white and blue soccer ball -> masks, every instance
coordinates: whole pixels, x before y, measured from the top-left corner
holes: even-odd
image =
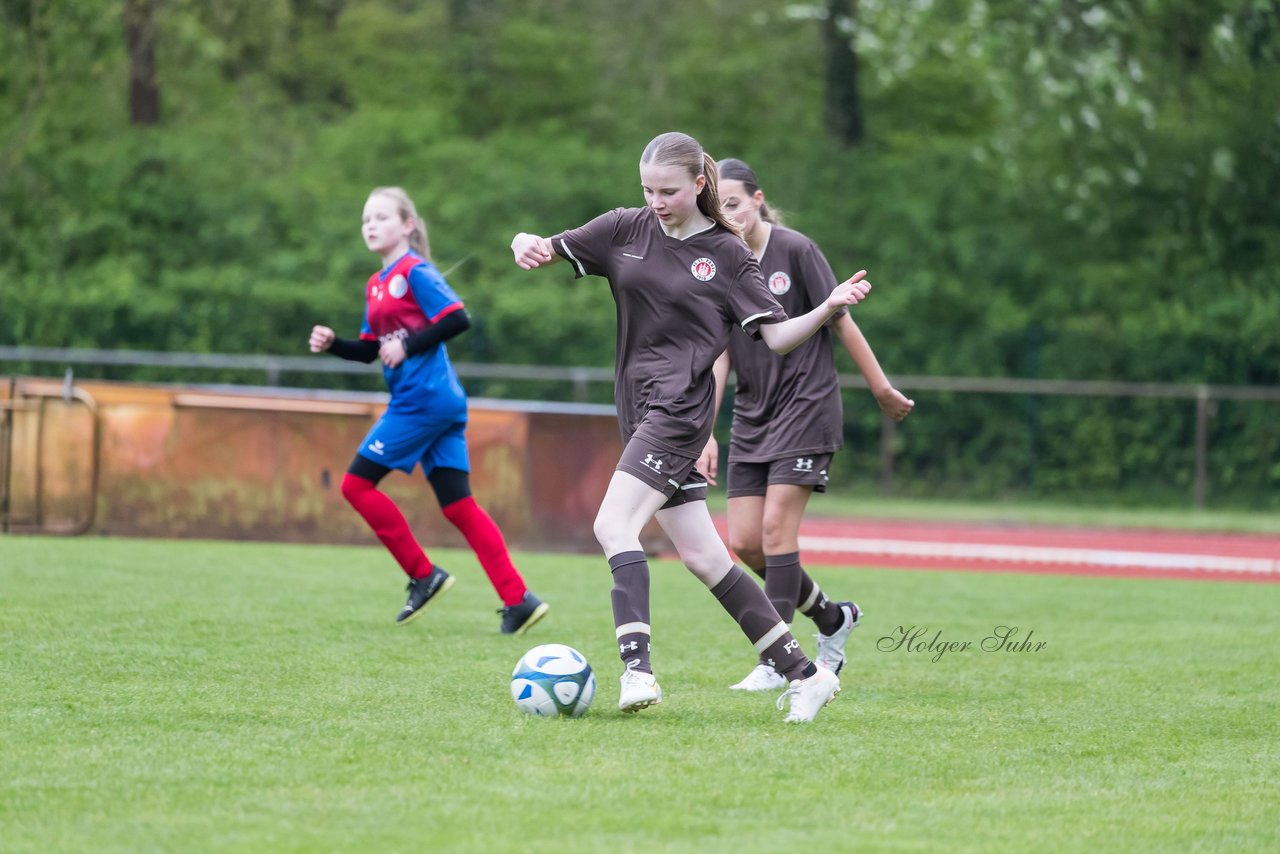
[[[516,664],[511,681],[511,694],[518,708],[529,715],[578,717],[587,711],[595,695],[595,679],[590,665],[582,654],[567,645],[551,643],[537,646],[526,652]]]

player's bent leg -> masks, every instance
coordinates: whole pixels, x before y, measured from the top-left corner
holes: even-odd
[[[657,519],[676,547],[683,562],[709,589],[714,589],[733,568],[732,558],[728,554],[705,509],[705,502],[694,502],[658,511]],[[756,692],[784,689],[787,681],[775,669],[771,662],[761,660],[743,680],[731,686],[732,690]]]
[[[430,572],[431,563],[418,543],[397,505],[384,493],[377,489],[377,481],[364,476],[348,472],[342,481],[341,490],[344,497],[358,513],[410,578],[422,577]]]
[[[766,493],[760,522],[762,547],[766,555],[798,551],[798,537],[800,524],[812,491],[812,486],[787,483],[771,483]]]
[[[672,542],[682,561],[691,572],[710,589],[721,581],[733,566],[733,560],[715,527],[706,505],[705,501],[694,501],[659,510],[656,514],[657,521]]]
[[[639,536],[645,524],[667,500],[664,494],[628,472],[615,471],[611,479],[593,525],[593,532],[606,556],[625,551],[642,550]]]
[[[765,591],[784,620],[790,624],[793,619],[800,592],[802,571],[799,558],[799,525],[812,490],[812,486],[790,483],[771,483],[767,489],[761,522],[761,534],[766,566],[765,577]]]
[[[466,539],[503,604],[497,611],[501,616],[500,631],[504,634],[523,634],[547,614],[551,607],[528,588],[512,561],[506,541],[496,522],[472,497],[468,471],[451,465],[440,465],[429,470],[427,478],[435,493],[444,516]],[[452,452],[456,465],[466,465],[465,447],[462,452]],[[437,458],[447,456],[445,449],[433,448],[432,452]]]
[[[727,515],[729,547],[738,560],[761,578],[765,578],[765,556],[762,537],[762,524],[765,496],[761,495],[731,496],[727,502]]]
[[[651,628],[649,622],[649,566],[638,537],[645,523],[666,500],[665,494],[626,472],[615,471],[595,521],[595,533],[608,559],[614,583],[611,596],[619,654],[625,668],[620,680],[619,709],[624,712],[634,712],[662,702],[662,694],[651,666]]]

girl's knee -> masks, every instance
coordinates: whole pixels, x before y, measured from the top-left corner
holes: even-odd
[[[354,504],[363,495],[371,491],[375,488],[374,484],[368,480],[349,473],[344,476],[341,485],[341,493],[348,502]]]
[[[733,566],[731,558],[723,552],[697,555],[682,559],[690,572],[709,588],[714,587]]]
[[[776,553],[794,539],[797,534],[785,520],[766,516],[762,525],[760,543],[762,553]]]
[[[632,541],[638,539],[638,532],[630,533],[625,523],[603,514],[597,516],[593,525],[593,532],[597,541],[606,554],[612,554],[624,549]]]
[[[758,539],[743,537],[735,537],[731,536],[729,542],[732,552],[742,561],[751,566],[763,566],[764,551]]]

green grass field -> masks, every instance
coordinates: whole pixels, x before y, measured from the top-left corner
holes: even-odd
[[[785,725],[771,695],[740,696],[725,689],[754,664],[749,645],[704,589],[678,563],[654,563],[654,659],[666,702],[632,717],[616,712],[618,661],[613,643],[607,566],[595,557],[521,554],[518,562],[554,610],[525,638],[499,636],[496,598],[469,553],[436,552],[460,582],[416,624],[392,624],[403,597],[398,572],[380,548],[0,536],[0,851],[585,851],[1066,851],[1280,851],[1280,677],[1275,646],[1280,585],[820,568],[813,573],[832,594],[857,598],[869,616],[852,638],[843,695],[809,726]],[[580,720],[535,719],[518,714],[508,694],[508,674],[525,648],[551,640],[577,646],[596,667],[600,688],[592,710]],[[876,648],[901,625],[975,647],[943,653]],[[1003,624],[1048,644],[1038,652],[983,652],[978,643]],[[811,630],[802,617],[796,631],[812,654]]]
[[[935,522],[958,522],[1063,526],[1116,527],[1268,534],[1280,533],[1280,514],[1263,510],[1171,508],[1142,507],[1100,504],[1091,500],[1071,504],[1052,500],[1025,498],[986,502],[914,498],[888,498],[873,493],[839,489],[811,498],[808,512],[815,517],[824,515],[849,518],[911,519]],[[707,502],[714,512],[725,512],[726,500],[723,490],[712,490]]]

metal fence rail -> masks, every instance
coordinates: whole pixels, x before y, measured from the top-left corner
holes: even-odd
[[[366,375],[378,371],[377,367],[341,359],[304,356],[217,354],[131,350],[117,350],[12,346],[0,346],[0,363],[26,362],[65,365],[83,364],[118,367],[154,367],[261,371],[267,386],[279,386],[281,374],[288,372]],[[612,368],[570,367],[500,364],[455,363],[454,367],[462,378],[544,381],[567,381],[573,385],[575,401],[585,401],[586,389],[591,383],[612,382],[614,375]]]
[[[1203,508],[1207,492],[1208,424],[1218,401],[1280,402],[1280,387],[1141,382],[894,375],[894,385],[902,391],[931,391],[980,394],[1175,399],[1194,401],[1196,409],[1193,503]],[[279,386],[282,373],[370,374],[377,369],[371,365],[313,356],[252,355],[10,346],[0,346],[0,364],[27,363],[53,364],[62,367],[79,365],[261,371],[267,386]],[[572,387],[574,401],[587,402],[590,384],[613,382],[613,369],[599,367],[456,363],[455,368],[463,379],[568,382]],[[896,423],[885,417],[881,425],[880,468],[882,486],[890,484],[893,474],[893,452]],[[862,375],[841,374],[841,388],[866,388]]]

